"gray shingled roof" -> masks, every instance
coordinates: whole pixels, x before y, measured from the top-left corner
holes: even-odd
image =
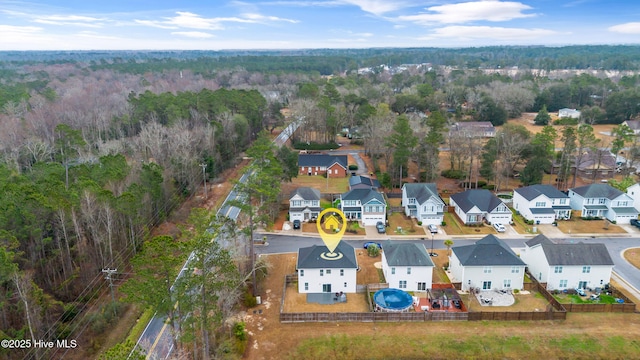
[[[329,167],[335,163],[337,163],[342,167],[346,169],[348,164],[347,155],[341,155],[319,154],[299,154],[298,159],[298,167],[305,166],[312,166]]]
[[[429,198],[434,197],[438,201],[444,204],[437,191],[436,184],[434,183],[407,183],[403,185],[407,194],[407,198],[415,198],[419,204],[425,203]]]
[[[348,269],[353,268],[357,269],[358,266],[356,257],[355,250],[352,246],[341,240],[334,252],[339,252],[343,254],[342,258],[335,260],[327,260],[321,257],[321,254],[330,252],[326,246],[314,245],[310,247],[300,248],[298,249],[297,269],[320,269],[335,268]]]
[[[484,189],[474,189],[455,194],[450,197],[464,212],[467,212],[473,208],[473,206],[477,206],[482,212],[490,212],[503,203],[502,201],[488,190]]]
[[[486,236],[472,245],[461,246],[452,248],[453,253],[457,256],[463,266],[524,266],[525,264],[511,249],[507,244],[491,234]]]
[[[539,234],[533,238],[525,242],[525,243],[528,247],[532,247],[536,245],[544,243],[549,244],[554,244],[554,242],[552,241],[544,235],[543,234]]]
[[[596,244],[586,244],[581,242],[572,244],[549,244],[543,243],[542,247],[549,265],[564,265],[568,266],[593,265],[609,265],[613,266],[614,264],[605,245],[600,243]]]
[[[570,189],[570,190],[585,198],[607,198],[612,200],[625,193],[606,184],[592,184]]]
[[[355,189],[347,192],[341,195],[341,200],[360,200],[363,205],[372,200],[375,199],[379,200],[382,204],[386,204],[386,203],[382,194],[374,190],[370,189]]]
[[[368,177],[364,176],[353,176],[349,178],[349,187],[351,188],[355,186],[369,187],[372,188],[379,188],[381,187],[379,181],[376,179],[372,179]]]
[[[384,255],[389,266],[434,266],[432,261],[423,244],[409,243],[393,241],[386,241],[383,245]]]
[[[320,200],[321,196],[320,191],[316,189],[308,187],[300,187],[291,192],[290,198],[294,197],[296,194],[299,195],[305,200]]]
[[[514,191],[522,196],[526,199],[530,201],[541,195],[546,195],[549,199],[564,198],[568,198],[568,196],[553,186],[548,185],[537,184],[516,189]]]
[[[625,122],[628,127],[633,130],[640,130],[640,120],[626,120]]]

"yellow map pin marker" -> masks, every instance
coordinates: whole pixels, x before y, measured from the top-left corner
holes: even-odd
[[[319,215],[316,223],[319,234],[325,245],[329,249],[330,254],[334,254],[334,251],[340,242],[346,230],[347,221],[343,212],[336,208],[329,208],[322,211]]]

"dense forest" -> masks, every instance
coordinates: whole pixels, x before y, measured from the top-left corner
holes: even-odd
[[[293,139],[296,144],[331,143],[346,128],[371,157],[385,187],[399,186],[410,161],[416,162],[421,181],[432,181],[440,176],[439,153],[444,146],[450,148],[450,175],[478,185],[479,177],[496,181],[498,186],[518,167],[528,183],[537,183],[552,159],[564,165],[587,149],[637,147],[624,126],[615,128],[615,141],[607,145],[593,140],[592,124],[619,124],[640,115],[640,77],[638,69],[640,47],[612,46],[574,46],[556,48],[534,47],[498,47],[467,49],[395,49],[235,52],[0,52],[0,261],[0,337],[54,339],[82,334],[96,338],[113,320],[111,312],[92,308],[97,297],[109,293],[102,269],[126,269],[142,250],[151,230],[194,193],[204,180],[215,180],[254,144],[254,159],[269,153],[291,162],[291,153],[277,152],[265,144],[263,135],[286,123],[285,113],[302,122]],[[548,113],[563,108],[581,109],[582,117],[574,122],[564,119],[566,128],[560,135],[547,129],[534,137],[525,129],[504,123],[526,112],[537,112],[536,124],[549,125]],[[478,143],[448,132],[452,124],[469,120],[488,121],[499,127],[499,142]],[[277,197],[277,183],[295,175],[295,171],[272,183],[274,192],[260,195],[260,204],[267,208]],[[630,165],[640,158],[640,150],[631,152]],[[561,167],[566,185],[570,178],[569,167]],[[267,224],[274,214],[256,219]],[[556,154],[554,145],[562,144],[565,150]],[[274,165],[275,157],[264,161]]]

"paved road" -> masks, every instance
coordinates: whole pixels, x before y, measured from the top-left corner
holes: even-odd
[[[140,348],[143,352],[147,354],[146,359],[167,359],[170,355],[173,349],[172,335],[167,320],[167,316],[156,313],[147,326],[138,340],[136,347]],[[242,200],[234,187],[230,192],[220,208],[217,212],[217,216],[225,216],[235,221],[240,213],[240,208],[229,205],[233,201]],[[281,147],[297,129],[302,121],[302,119],[298,119],[285,128],[274,141],[277,147]],[[174,283],[178,281],[186,269],[188,269],[193,254],[191,254],[179,274]],[[246,182],[250,174],[246,172],[238,181],[242,183]],[[220,240],[223,247],[229,246],[231,242],[224,239],[215,239]]]
[[[599,238],[590,238],[552,239],[559,243],[575,243],[579,242],[592,243],[601,243],[605,244],[614,263],[614,272],[624,279],[627,283],[633,287],[630,291],[638,292],[640,288],[640,270],[637,269],[622,257],[622,252],[626,249],[631,248],[640,247],[640,238],[628,238],[630,237],[618,238],[601,237]],[[313,245],[323,245],[322,240],[318,237],[288,235],[266,234],[268,246],[256,246],[256,254],[266,254],[295,252],[301,247],[305,247]],[[524,244],[529,238],[515,238],[511,239],[502,239],[514,249],[524,248]],[[454,239],[454,246],[461,246],[475,243],[480,237],[476,239]],[[342,240],[359,249],[367,240],[363,239],[348,239]],[[405,240],[409,242],[423,243],[427,249],[431,249],[432,245],[432,240],[429,237],[425,240]],[[433,239],[433,249],[446,249],[442,239]]]

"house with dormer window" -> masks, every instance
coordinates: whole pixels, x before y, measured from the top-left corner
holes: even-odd
[[[479,224],[486,220],[488,223],[509,224],[512,220],[512,212],[503,201],[488,190],[484,189],[472,189],[451,196],[449,206],[453,207],[456,214],[466,225]]]
[[[605,218],[612,222],[620,224],[629,224],[631,219],[637,219],[639,211],[634,207],[633,199],[627,194],[607,184],[591,184],[585,186],[569,189],[568,195],[570,199],[570,204],[573,210],[577,210],[581,212],[581,217],[594,217]]]
[[[439,225],[443,222],[445,204],[439,195],[435,183],[405,183],[402,188],[402,205],[405,211],[405,215],[411,217],[415,218],[420,221],[425,225],[433,224],[434,225]]]
[[[513,197],[513,208],[526,219],[537,224],[550,224],[559,219],[569,219],[571,215],[571,208],[568,195],[560,191],[556,188],[550,185],[545,185],[538,184],[519,188],[514,190]]]
[[[378,221],[386,223],[386,201],[381,193],[372,189],[355,189],[340,195],[340,209],[349,221],[359,221],[366,225],[375,225]]]
[[[296,220],[305,221],[305,222],[318,217],[319,214],[322,210],[320,204],[321,195],[319,190],[308,187],[300,187],[293,191],[290,196],[289,203],[289,220],[292,221]]]

